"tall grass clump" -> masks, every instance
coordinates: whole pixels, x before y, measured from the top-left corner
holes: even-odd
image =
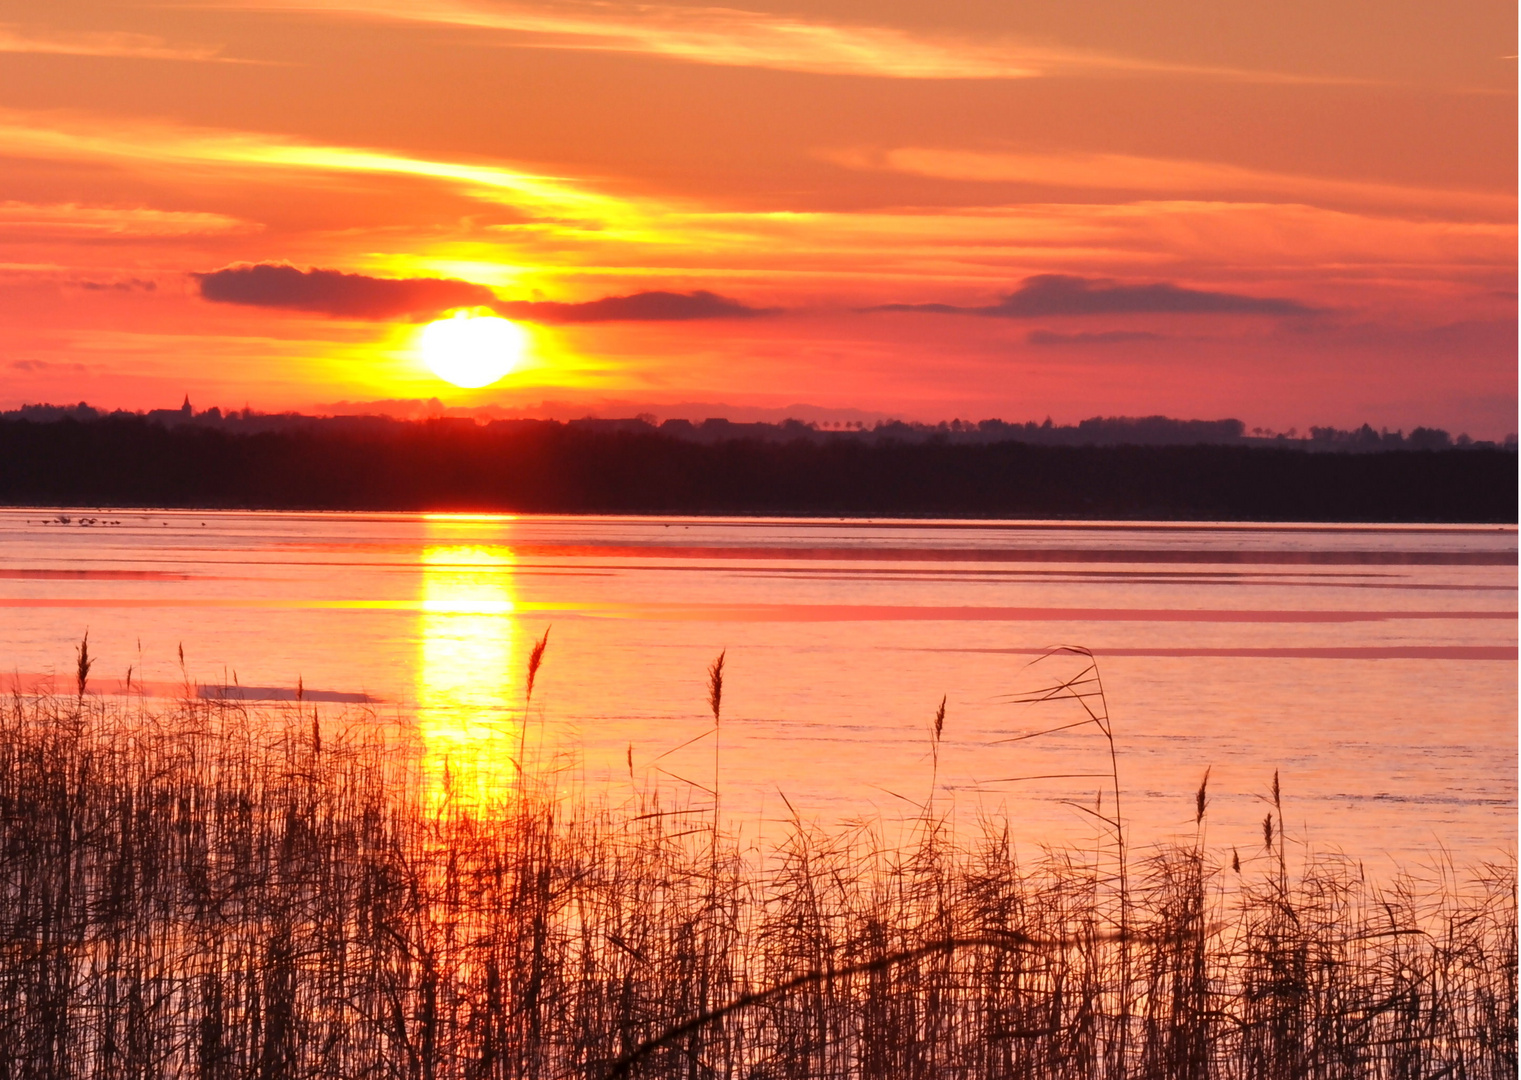
[[[1015,859],[1009,823],[989,820],[967,838],[927,811],[905,843],[889,844],[880,824],[825,830],[798,820],[776,849],[758,855],[700,806],[648,792],[623,805],[559,795],[530,771],[499,807],[428,797],[419,748],[359,717],[350,727],[297,705],[259,712],[237,703],[188,699],[161,709],[106,703],[86,691],[83,649],[77,695],[11,696],[0,710],[0,1077],[395,1078],[601,1077],[898,1078],[1496,1078],[1517,1076],[1515,865],[1373,884],[1348,860],[1324,858],[1290,869],[1276,832],[1262,850],[1219,866],[1204,842],[1208,779],[1195,798],[1197,840],[1134,858],[1120,896],[1113,850],[1052,852],[1026,865]],[[714,665],[711,707],[718,721],[721,667]]]

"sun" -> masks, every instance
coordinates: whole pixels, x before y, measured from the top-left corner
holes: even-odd
[[[481,315],[461,310],[450,317],[433,322],[424,327],[420,336],[420,352],[428,368],[440,378],[461,388],[480,388],[494,383],[519,366],[528,338],[520,326],[503,318]]]

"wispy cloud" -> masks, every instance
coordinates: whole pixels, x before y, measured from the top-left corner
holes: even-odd
[[[129,121],[83,116],[40,115],[0,109],[0,151],[17,156],[32,156],[56,160],[118,160],[174,166],[190,165],[256,169],[408,176],[439,181],[503,202],[551,215],[613,218],[622,215],[627,204],[580,188],[572,182],[493,164],[441,161],[372,149],[316,144],[274,135],[201,129],[148,121]]]
[[[1011,39],[989,41],[916,33],[893,27],[841,23],[732,8],[601,2],[546,4],[472,2],[468,0],[225,0],[222,6],[246,9],[291,11],[456,26],[513,35],[515,46],[644,54],[700,64],[747,67],[820,74],[906,79],[1017,79],[1066,74],[1172,74],[1257,82],[1324,83],[1350,80],[1173,63]]]
[[[221,56],[221,47],[175,44],[153,35],[118,31],[104,32],[31,31],[16,24],[0,24],[0,53],[47,54],[69,56],[230,63],[245,63],[250,62]]]
[[[77,375],[86,373],[87,369],[84,364],[76,362],[54,362],[31,359],[25,359],[10,362],[9,366],[12,370],[30,374],[60,372]]]
[[[1247,198],[1267,196],[1305,203],[1335,203],[1397,208],[1435,208],[1497,220],[1513,220],[1517,205],[1516,193],[1433,188],[1282,173],[1227,164],[1107,153],[1061,152],[991,152],[921,147],[904,147],[880,151],[849,149],[822,152],[822,158],[851,169],[885,171],[952,180],[987,183],[1011,183],[1092,190],[1124,191],[1180,197],[1206,195]]]
[[[0,202],[0,224],[9,234],[33,237],[46,235],[63,238],[114,237],[164,237],[224,234],[257,230],[259,226],[227,215],[195,211],[173,211],[140,207],[87,206],[72,203],[54,204],[35,204],[16,201]]]
[[[362,226],[329,239],[308,235],[289,254],[394,277],[456,277],[519,290],[560,281],[581,295],[589,281],[625,281],[619,292],[710,287],[712,281],[762,283],[769,298],[833,296],[840,305],[863,306],[899,298],[907,284],[933,287],[936,298],[965,306],[1012,281],[1045,272],[1155,280],[1183,275],[1192,282],[1258,280],[1267,288],[1314,280],[1324,296],[1330,266],[1337,288],[1439,275],[1514,281],[1515,217],[1464,221],[1429,213],[1377,213],[1247,197],[1051,201],[893,210],[784,212],[620,192],[607,183],[540,173],[491,159],[438,159],[397,150],[323,144],[275,134],[201,128],[111,116],[0,109],[0,155],[97,166],[104,191],[117,189],[116,169],[147,177],[167,198],[213,185],[238,206],[241,192],[288,184],[294,205],[329,186],[348,188],[358,177],[419,179],[436,190],[435,220],[448,223],[448,231],[390,231],[383,247]],[[232,231],[256,226],[218,215],[86,208],[42,210],[12,203],[9,215],[44,240],[43,219],[55,220],[57,237],[74,228]],[[28,252],[27,265],[51,263],[47,252]],[[472,203],[488,204],[493,210],[478,223]],[[254,199],[249,215],[268,213],[267,204]],[[502,207],[511,208],[511,223],[500,224]]]
[[[154,279],[132,278],[109,281],[81,280],[76,283],[78,287],[86,291],[97,292],[132,292],[136,291],[153,292],[157,290],[157,283]]]

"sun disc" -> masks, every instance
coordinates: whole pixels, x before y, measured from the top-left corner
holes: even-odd
[[[462,310],[451,317],[433,322],[423,328],[420,339],[420,352],[429,369],[440,378],[460,388],[480,388],[494,383],[519,366],[526,342],[526,333],[516,324],[500,317],[477,315]]]

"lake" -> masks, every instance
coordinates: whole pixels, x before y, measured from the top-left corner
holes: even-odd
[[[966,829],[983,813],[1007,813],[1021,852],[1096,840],[1091,808],[1110,783],[1108,745],[1072,699],[1025,705],[1015,699],[1079,675],[1087,657],[1042,652],[1062,644],[1092,650],[1113,729],[1123,811],[1134,850],[1194,831],[1194,793],[1209,768],[1208,844],[1255,855],[1274,771],[1280,771],[1288,835],[1302,850],[1343,851],[1373,868],[1506,858],[1515,850],[1517,814],[1517,533],[1514,527],[1373,527],[1121,523],[601,518],[3,509],[0,513],[0,652],[8,681],[73,690],[74,646],[88,629],[96,693],[142,692],[289,701],[296,691],[333,722],[416,725],[432,766],[484,792],[510,787],[519,746],[573,787],[621,799],[633,785],[666,787],[673,797],[708,798],[716,770],[706,668],[726,650],[716,769],[724,808],[750,834],[774,835],[781,822],[904,821],[928,801]],[[550,641],[525,715],[525,676],[529,651],[547,629]],[[946,717],[937,747],[932,725],[942,698]]]

